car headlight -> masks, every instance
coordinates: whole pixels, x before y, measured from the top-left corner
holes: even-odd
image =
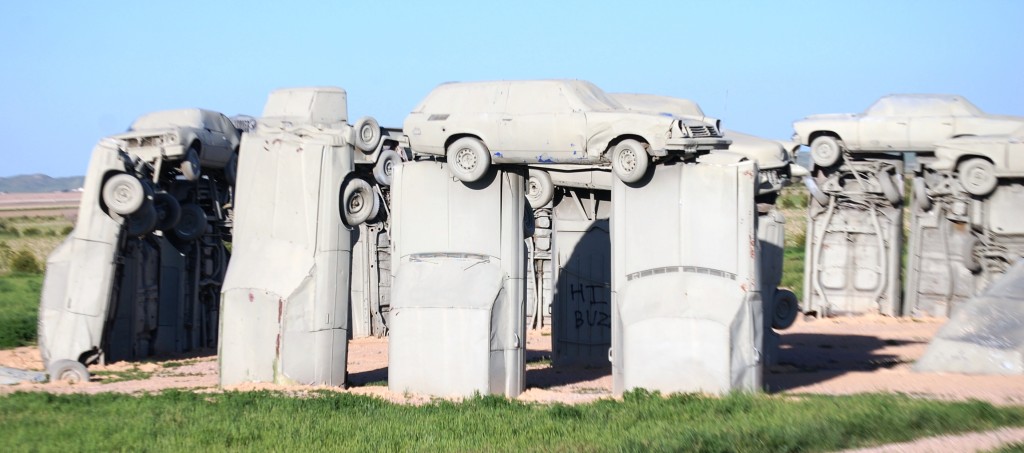
[[[177,134],[166,134],[163,138],[163,142],[166,144],[173,144],[177,143],[178,139]]]
[[[681,119],[677,123],[679,131],[680,131],[680,135],[682,138],[686,138],[690,136],[690,135],[688,130]]]

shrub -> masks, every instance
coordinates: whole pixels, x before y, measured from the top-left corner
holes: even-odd
[[[70,235],[73,230],[73,226],[66,226],[63,230],[62,228],[61,234],[62,236],[66,236]]]
[[[42,231],[38,228],[34,227],[30,227],[25,229],[22,233],[24,236],[29,237],[38,236],[42,235]]]
[[[32,252],[21,250],[14,254],[10,261],[10,266],[12,271],[21,273],[38,274],[42,273],[42,267],[39,261]]]

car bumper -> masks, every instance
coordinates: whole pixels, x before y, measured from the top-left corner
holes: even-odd
[[[158,146],[136,147],[130,147],[123,150],[131,155],[136,156],[145,161],[153,163],[158,159],[175,160],[184,156],[187,150],[185,146],[181,145],[174,145],[170,146]]]
[[[669,151],[689,153],[704,151],[710,151],[718,149],[727,149],[732,142],[730,140],[722,138],[671,138],[666,141],[665,151]],[[658,155],[662,156],[668,153],[659,154],[651,151],[651,155]]]

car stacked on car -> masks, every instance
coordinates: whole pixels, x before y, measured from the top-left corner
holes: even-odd
[[[442,84],[433,90],[406,118],[403,127],[413,153],[447,157],[452,175],[468,183],[480,179],[492,164],[518,163],[536,166],[565,164],[610,167],[617,177],[627,183],[635,183],[645,175],[651,162],[672,157],[693,157],[700,153],[727,148],[729,143],[719,132],[720,125],[693,118],[630,110],[589,82],[578,80],[538,80],[534,81],[503,81]]]

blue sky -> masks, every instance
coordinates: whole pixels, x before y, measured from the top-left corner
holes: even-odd
[[[84,174],[92,147],[101,137],[123,131],[135,117],[150,111],[189,107],[258,115],[270,90],[291,86],[334,85],[348,90],[350,119],[372,114],[384,125],[400,127],[404,116],[435,86],[441,82],[504,79],[571,78],[590,80],[607,91],[653,93],[694,99],[728,128],[772,138],[789,138],[792,121],[813,113],[859,112],[881,95],[900,92],[936,92],[962,94],[987,112],[1024,116],[1024,1],[782,1],[748,2],[643,1],[395,2],[130,1],[56,2],[4,1],[0,7],[0,132],[6,139],[0,146],[0,177],[37,172],[61,177]]]

